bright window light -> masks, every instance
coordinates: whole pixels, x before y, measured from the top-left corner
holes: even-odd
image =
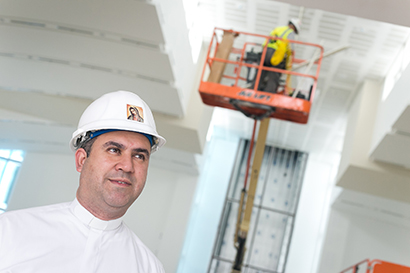
[[[0,149],[0,213],[2,213],[7,209],[7,205],[13,186],[16,177],[19,169],[23,161],[24,157],[24,151],[18,150],[12,150]]]

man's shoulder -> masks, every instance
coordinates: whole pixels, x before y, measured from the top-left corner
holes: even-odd
[[[152,251],[147,247],[131,229],[123,222],[123,227],[128,234],[128,236],[132,238],[132,242],[134,243],[134,248],[138,248],[138,255],[141,255],[139,260],[145,262],[144,266],[148,266],[150,268],[155,269],[155,270],[151,272],[165,272],[162,264]]]
[[[139,247],[148,250],[150,253],[151,251],[149,249],[140,239],[130,227],[123,222],[122,224],[124,229],[124,232],[126,232],[128,237]]]
[[[70,206],[71,202],[64,202],[66,203],[61,203],[49,205],[40,206],[28,208],[14,210],[5,212],[6,213],[0,214],[0,222],[5,219],[22,219],[22,217],[39,216],[39,215],[51,213],[60,211],[66,209]]]

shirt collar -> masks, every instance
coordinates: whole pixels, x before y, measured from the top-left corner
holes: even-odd
[[[118,228],[122,223],[122,217],[121,217],[117,219],[107,221],[99,219],[92,214],[79,203],[77,199],[76,199],[72,202],[71,207],[71,209],[73,213],[80,221],[86,225],[91,228],[94,228],[100,230],[112,230]]]

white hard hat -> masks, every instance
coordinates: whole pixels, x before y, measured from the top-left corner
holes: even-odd
[[[298,34],[300,30],[301,23],[299,19],[297,18],[294,18],[290,19],[289,23],[290,23],[295,26],[295,30],[296,34]]]
[[[165,144],[166,140],[157,133],[154,119],[151,111],[148,105],[136,94],[128,91],[116,91],[104,95],[97,99],[89,105],[83,113],[80,119],[77,130],[73,133],[72,138],[69,144],[71,149],[74,151],[84,142],[93,137],[92,134],[96,132],[106,132],[101,130],[120,130],[137,132],[148,136],[150,140],[152,135],[152,152],[156,151]],[[132,115],[137,112],[137,115]]]

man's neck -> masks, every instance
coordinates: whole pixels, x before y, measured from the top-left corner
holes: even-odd
[[[82,198],[77,195],[77,199],[81,206],[82,206],[94,216],[99,219],[101,220],[108,221],[117,219],[121,217],[125,214],[122,209],[114,208],[107,206],[107,209],[104,210],[95,205],[91,202],[87,202],[81,199]]]

